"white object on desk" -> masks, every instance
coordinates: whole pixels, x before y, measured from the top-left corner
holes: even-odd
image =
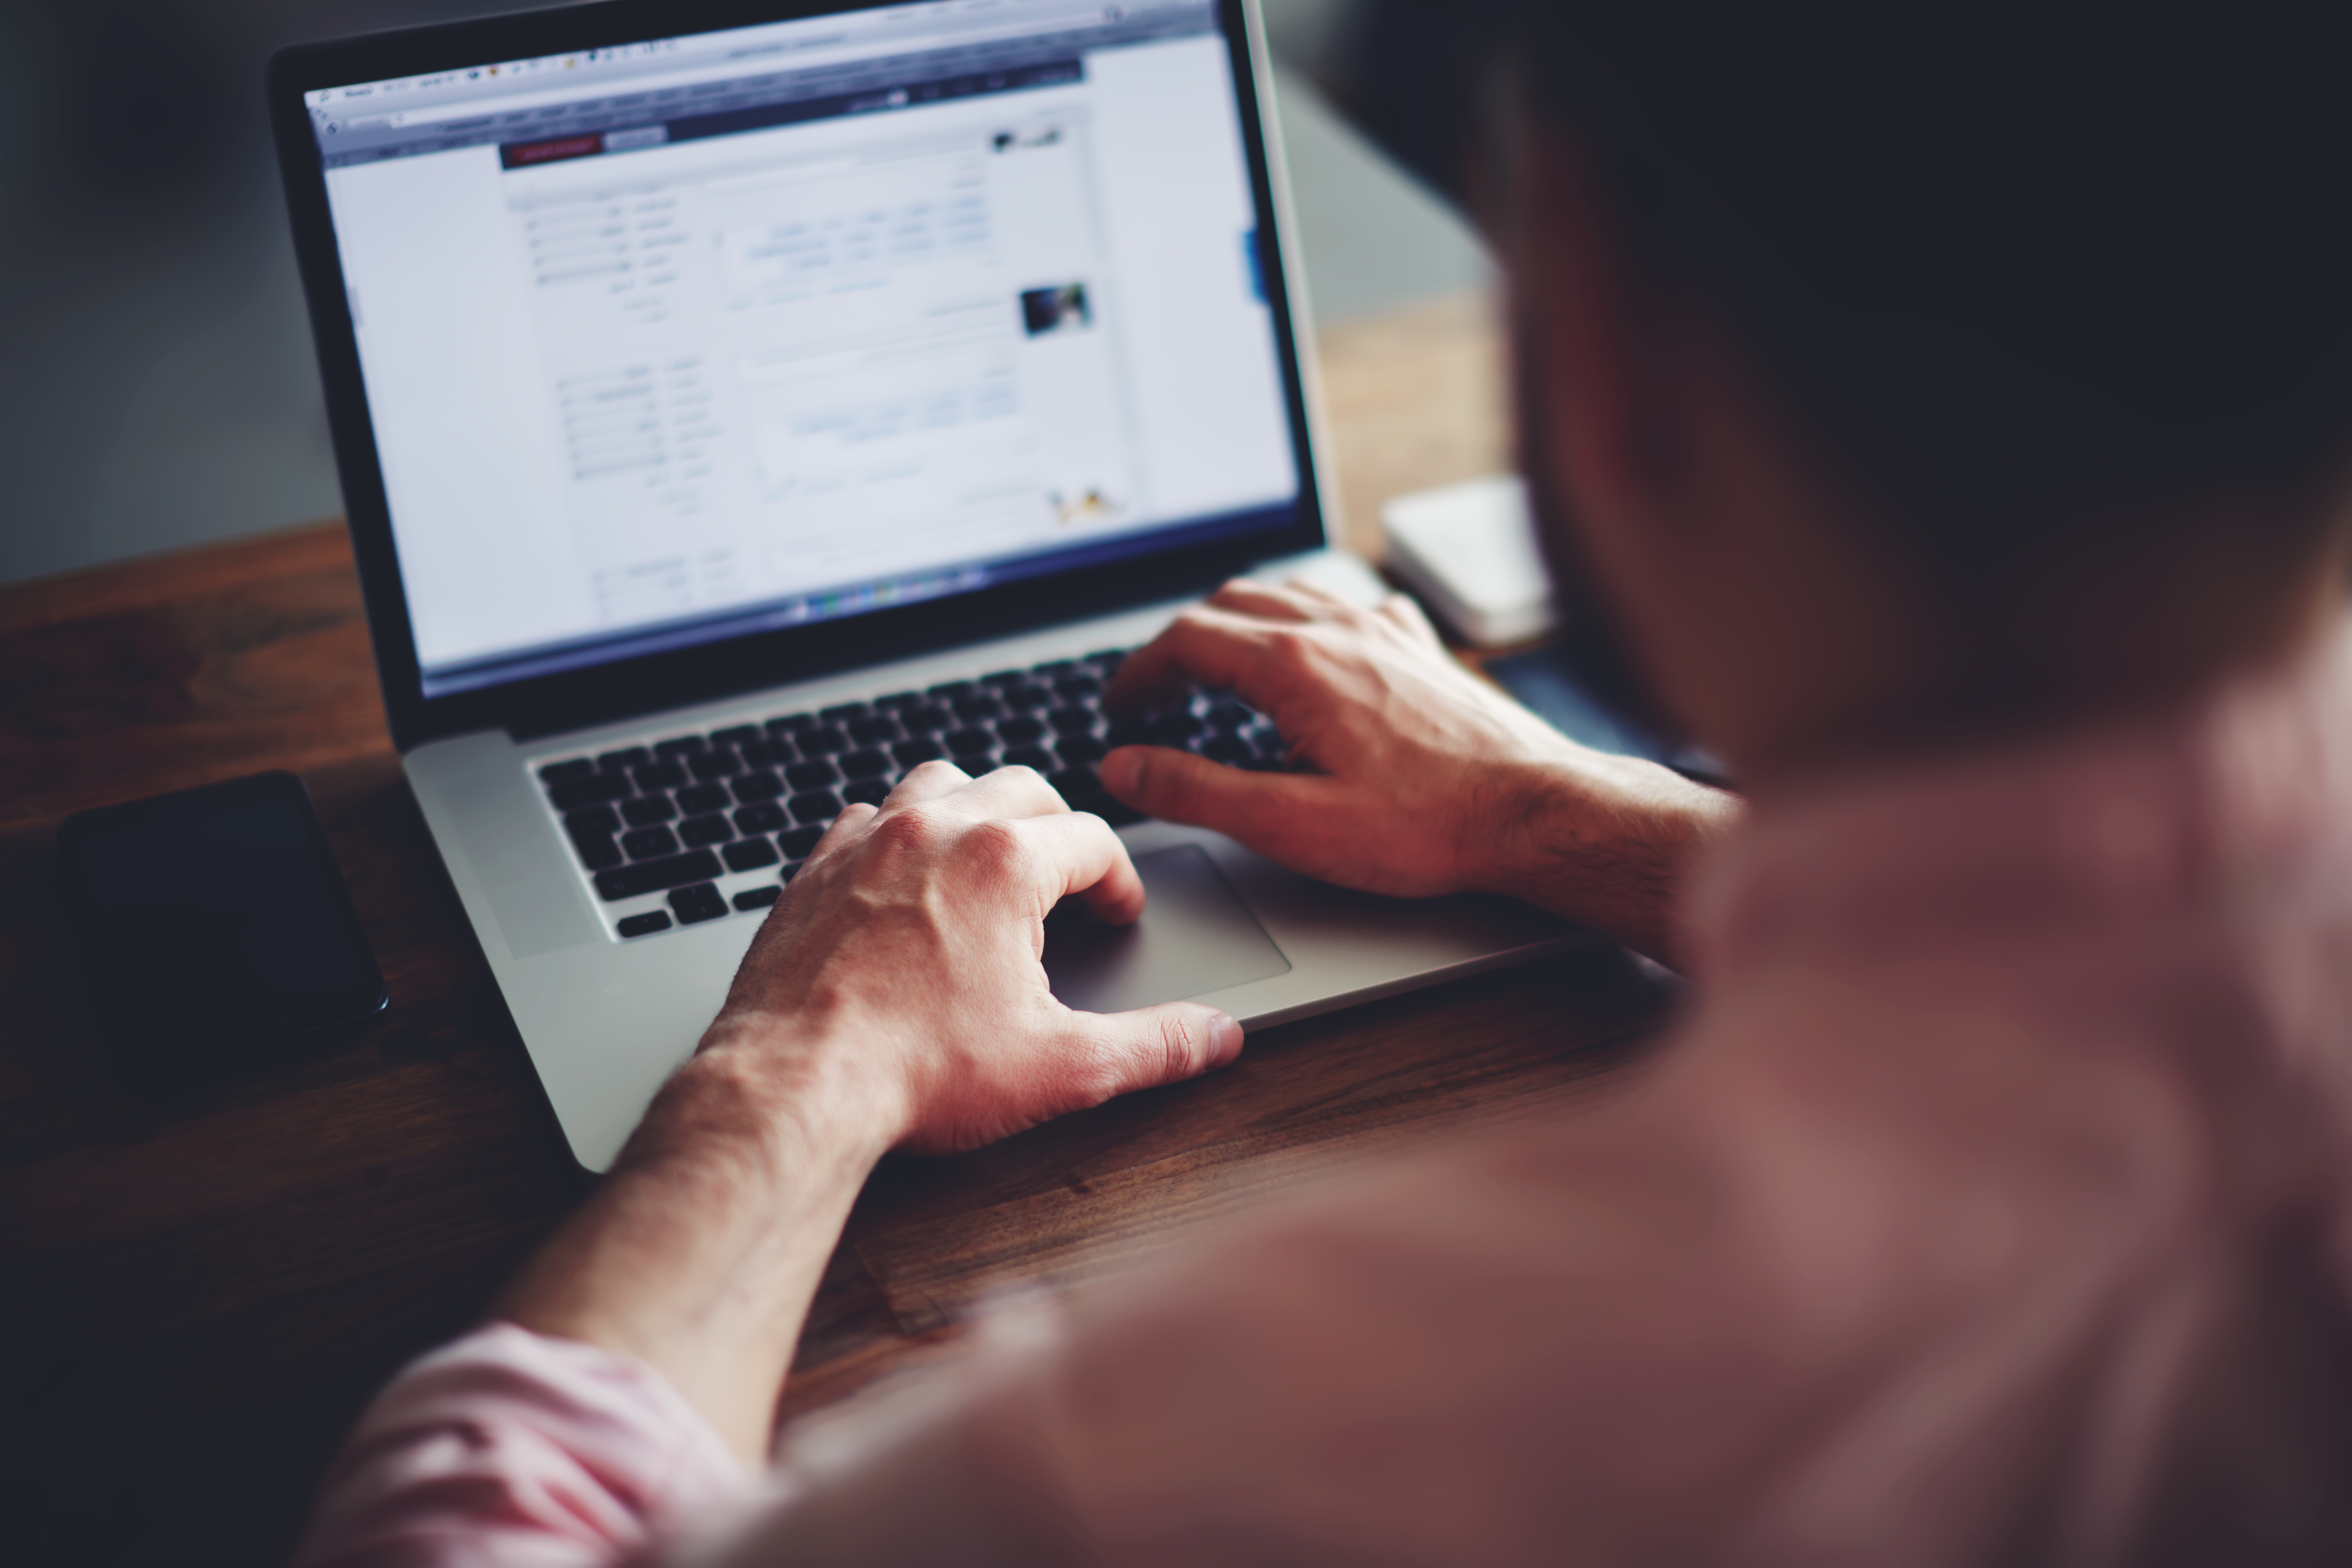
[[[1476,646],[1493,647],[1532,639],[1550,630],[1556,619],[1549,575],[1538,549],[1522,481],[1515,476],[1496,476],[1402,496],[1384,504],[1381,513],[1391,570],[1462,637]]]

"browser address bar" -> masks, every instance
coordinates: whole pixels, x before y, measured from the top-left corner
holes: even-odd
[[[448,102],[425,108],[364,114],[334,121],[349,129],[408,128],[572,102],[604,92],[651,91],[761,74],[764,55],[779,68],[812,68],[866,58],[933,42],[980,43],[1021,38],[1077,20],[1104,18],[1111,8],[1093,5],[1045,16],[1030,16],[1016,24],[929,29],[920,33],[869,37],[834,47],[750,52],[706,66],[598,82],[592,93],[588,78],[572,79],[568,86]]]

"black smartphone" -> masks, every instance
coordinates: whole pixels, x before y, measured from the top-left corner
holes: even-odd
[[[302,782],[289,773],[274,772],[79,813],[60,825],[58,839],[73,900],[94,945],[105,1000],[126,1067],[144,1077],[178,1077],[356,1023],[386,1008],[389,995]]]

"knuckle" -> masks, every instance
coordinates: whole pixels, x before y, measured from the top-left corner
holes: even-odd
[[[1165,1016],[1156,1021],[1155,1031],[1160,1077],[1167,1081],[1192,1076],[1200,1065],[1199,1047],[1193,1031],[1181,1016]]]
[[[1024,788],[1043,788],[1049,794],[1055,793],[1045,784],[1043,774],[1026,764],[1009,764],[996,771],[1010,782]]]
[[[966,833],[961,854],[978,868],[995,876],[1014,873],[1024,867],[1029,857],[1028,846],[1016,825],[1007,820],[992,818],[977,823]]]
[[[884,817],[875,827],[873,836],[883,849],[899,854],[922,855],[934,849],[945,836],[947,827],[939,810],[929,803],[920,803]]]

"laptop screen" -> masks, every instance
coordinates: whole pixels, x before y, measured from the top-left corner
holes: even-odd
[[[1016,578],[1289,524],[1303,489],[1229,47],[1209,0],[1086,5],[1064,0],[945,0],[311,89],[305,98],[317,139],[425,697],[973,591]]]

